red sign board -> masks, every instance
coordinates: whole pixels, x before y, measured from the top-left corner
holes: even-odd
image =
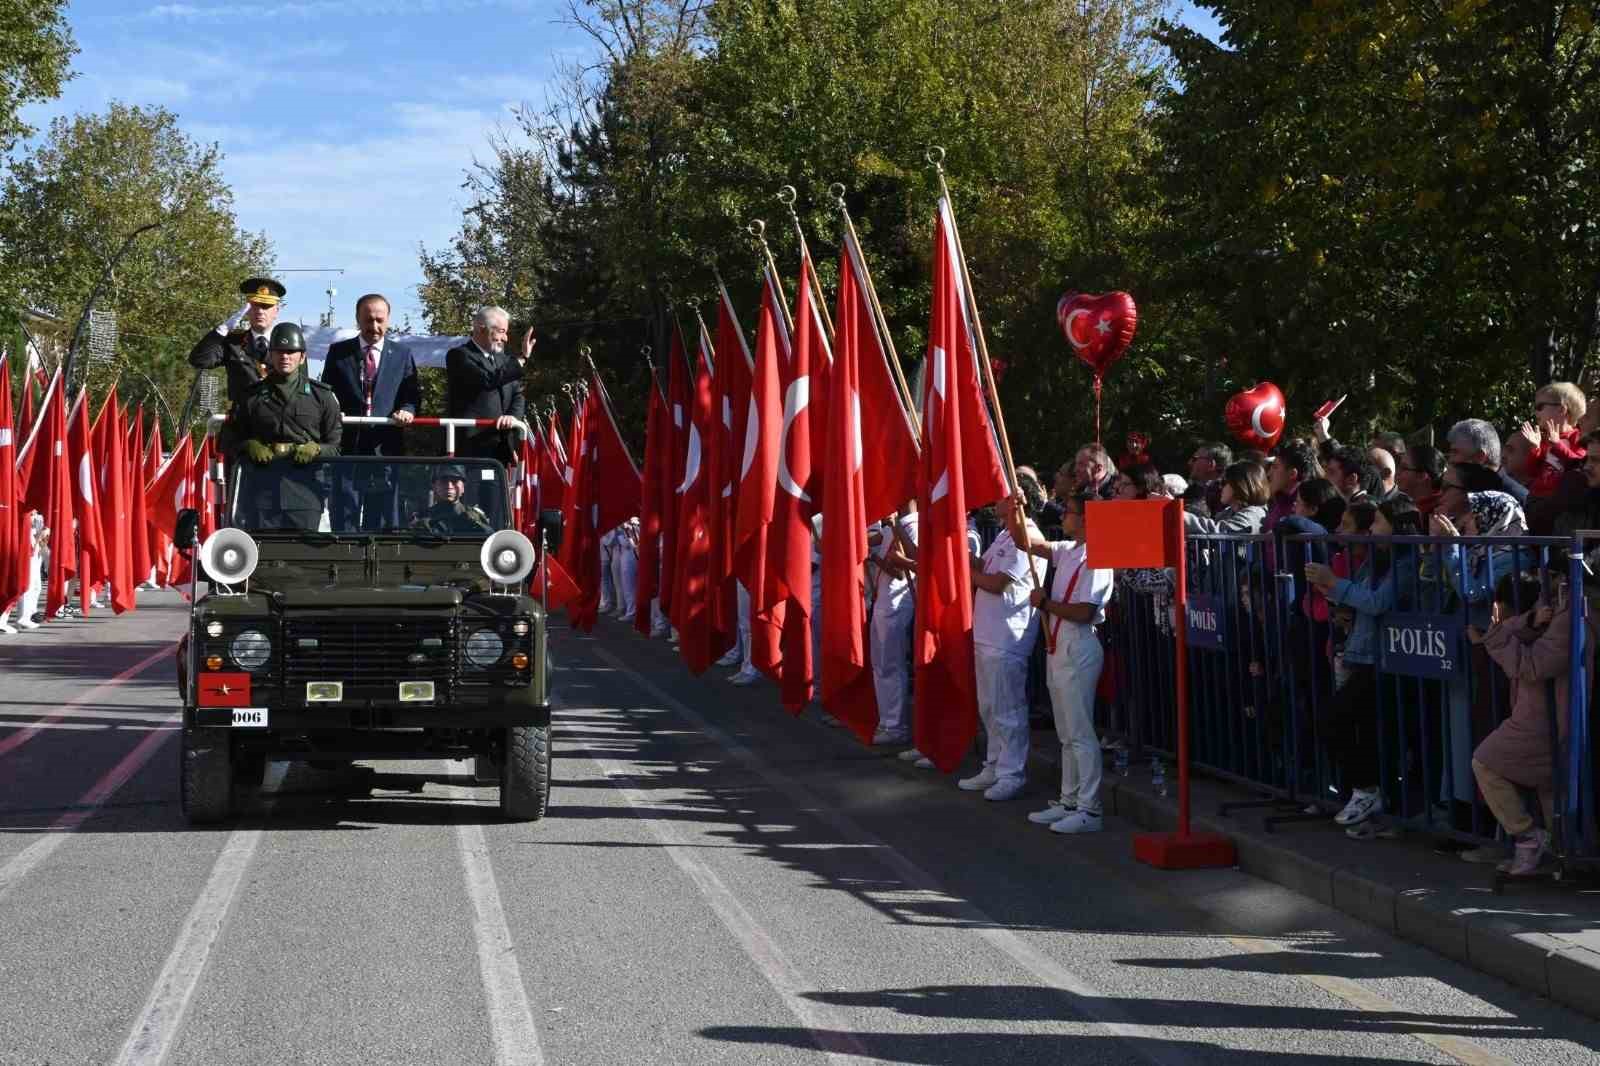
[[[239,672],[235,673],[202,673],[198,679],[198,705],[213,707],[241,707],[250,705],[250,674]]]
[[[1178,535],[1182,528],[1181,501],[1169,499],[1092,501],[1087,504],[1085,516],[1086,563],[1095,569],[1158,568],[1176,566],[1181,548]]]

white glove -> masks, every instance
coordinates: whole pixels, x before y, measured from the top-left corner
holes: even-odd
[[[217,334],[225,336],[237,329],[248,313],[250,305],[247,301],[232,317],[216,327]]]

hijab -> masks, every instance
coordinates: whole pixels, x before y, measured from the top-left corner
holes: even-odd
[[[1497,491],[1467,493],[1469,507],[1478,527],[1477,536],[1516,536],[1527,533],[1526,517],[1521,506],[1510,494]],[[1469,558],[1475,568],[1487,559],[1490,545],[1476,545],[1469,550]]]

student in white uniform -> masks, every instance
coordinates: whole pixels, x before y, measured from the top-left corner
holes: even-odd
[[[599,557],[601,580],[601,588],[597,611],[602,614],[609,614],[614,611],[617,600],[615,593],[615,579],[612,566],[617,529],[611,529],[601,536],[599,546]]]
[[[0,631],[11,632],[38,628],[39,624],[32,619],[38,611],[42,588],[42,569],[49,537],[42,516],[36,511],[31,513],[29,523],[29,541],[30,553],[27,584],[17,604],[17,618],[14,629],[6,622],[4,613],[0,611]]]
[[[613,544],[611,563],[614,590],[618,619],[631,620],[634,615],[634,602],[637,577],[637,546],[638,518],[634,517],[617,527]]]
[[[983,792],[986,799],[1002,802],[1016,798],[1024,789],[1029,740],[1028,707],[1026,683],[1029,656],[1038,631],[1037,615],[1029,599],[1036,578],[1043,580],[1045,562],[1018,547],[1010,530],[1023,520],[1029,539],[1039,534],[1016,497],[1002,500],[996,507],[1003,529],[991,545],[972,565],[972,582],[974,589],[973,632],[979,713],[988,738],[984,766],[978,774],[958,781],[959,789]]]
[[[1114,571],[1087,567],[1084,541],[1084,506],[1093,495],[1079,495],[1063,501],[1061,522],[1066,541],[1050,542],[1035,534],[1031,550],[1050,559],[1054,574],[1050,589],[1033,591],[1031,601],[1041,614],[1042,625],[1054,645],[1047,658],[1047,679],[1055,726],[1062,747],[1060,795],[1042,810],[1027,815],[1031,822],[1049,826],[1053,832],[1068,834],[1098,832],[1103,826],[1101,803],[1102,751],[1095,732],[1093,716],[1096,691],[1104,656],[1095,628],[1105,619],[1104,607],[1113,590]]]
[[[764,677],[759,670],[753,666],[751,658],[752,650],[751,627],[751,596],[742,582],[737,582],[737,601],[739,642],[742,654],[740,669],[727,678],[732,684],[746,686],[758,683]]]
[[[914,589],[906,564],[914,558],[917,541],[917,516],[913,500],[897,522],[887,520],[876,525],[869,535],[869,552],[873,562],[874,592],[869,625],[870,653],[879,718],[873,744],[904,744],[910,739],[909,704],[910,689],[909,656],[915,601]]]

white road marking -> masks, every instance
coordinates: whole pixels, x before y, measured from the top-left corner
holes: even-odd
[[[181,1030],[184,1018],[215,944],[222,933],[244,875],[263,835],[261,829],[243,829],[232,832],[187,918],[145,1004],[117,1058],[115,1066],[157,1066],[164,1061]],[[284,762],[269,763],[264,789],[270,796],[281,784],[290,764]]]
[[[480,970],[494,1045],[496,1066],[543,1066],[545,1060],[493,870],[486,838],[480,825],[463,823],[457,826],[457,842],[467,890],[473,909],[473,925]],[[451,786],[438,791],[457,799],[477,799],[469,789]]]
[[[820,986],[789,961],[778,945],[720,878],[690,850],[672,822],[650,816],[652,801],[622,781],[631,777],[620,762],[590,757],[606,776],[678,868],[688,876],[721,921],[807,1031],[814,1044],[834,1062],[844,1062],[850,1056],[873,1057],[862,1042],[850,1031],[846,1019],[839,1013],[806,997],[808,992]]]
[[[1076,997],[1074,1006],[1108,1032],[1129,1041],[1129,1053],[1159,1066],[1189,1066],[1192,1055],[1163,1044],[1171,1039],[1162,1027],[1135,1023],[1113,1005],[1112,999],[999,923],[974,904],[958,900],[948,916],[1046,985],[1065,991]],[[954,899],[942,889],[937,879],[904,856],[890,844],[845,815],[829,808],[802,786],[772,769],[758,754],[602,648],[594,647],[592,652],[615,670],[628,676],[663,707],[672,710],[730,753],[734,758],[803,810],[809,811],[841,835],[872,847],[873,853],[909,891],[932,893]]]
[[[0,740],[0,757],[15,750],[35,737],[43,730],[68,717],[71,708],[93,703],[101,695],[140,674],[154,663],[170,657],[174,651],[174,644],[155,652],[129,667],[114,677],[100,684],[61,706],[60,710],[42,718],[25,728]]]
[[[67,839],[68,835],[90,817],[143,766],[176,730],[155,730],[150,732],[88,790],[35,841],[0,867],[0,901],[4,899],[13,888]],[[179,716],[173,715],[167,720],[177,722]]]

